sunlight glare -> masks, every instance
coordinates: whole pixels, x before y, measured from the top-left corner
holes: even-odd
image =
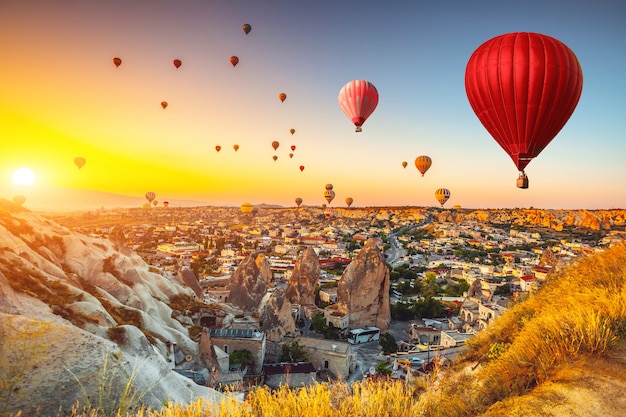
[[[21,167],[16,170],[13,174],[12,180],[15,185],[25,185],[29,186],[34,184],[35,180],[35,176],[33,171],[29,168],[25,167]]]

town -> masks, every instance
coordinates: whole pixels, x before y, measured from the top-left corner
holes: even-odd
[[[148,208],[105,210],[70,216],[53,215],[54,220],[84,234],[122,243],[140,254],[151,270],[192,289],[196,299],[173,301],[184,316],[180,318],[200,347],[202,362],[187,354],[172,342],[165,353],[172,368],[201,384],[216,387],[243,387],[260,383],[273,387],[285,384],[293,386],[337,378],[351,381],[377,374],[406,379],[423,376],[461,351],[466,341],[491,324],[513,303],[535,293],[549,274],[576,260],[626,238],[623,213],[612,221],[590,212],[576,214],[586,226],[578,225],[569,212],[558,214],[536,210],[500,211],[403,207],[389,208],[268,207],[247,205],[240,207]]]

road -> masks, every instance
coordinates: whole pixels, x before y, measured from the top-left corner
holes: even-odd
[[[429,215],[424,222],[418,225],[405,226],[394,231],[388,235],[388,241],[390,245],[389,249],[385,252],[386,262],[393,267],[404,262],[403,258],[407,253],[402,244],[398,240],[397,236],[402,233],[409,228],[415,227],[422,228],[428,225],[432,222],[432,215]]]

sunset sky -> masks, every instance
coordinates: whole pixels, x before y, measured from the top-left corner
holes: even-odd
[[[297,196],[307,205],[322,205],[325,183],[333,183],[336,197],[331,206],[345,206],[345,197],[353,197],[355,206],[438,206],[433,192],[442,186],[452,191],[446,207],[491,208],[522,207],[551,208],[626,208],[626,4],[621,0],[575,1],[383,1],[183,0],[0,0],[0,47],[3,62],[0,68],[0,198],[23,193],[32,202],[39,189],[70,188],[142,197],[148,191],[155,192],[158,200],[195,200],[214,205],[238,205],[243,202],[293,205]],[[582,65],[584,80],[581,101],[563,130],[526,169],[531,188],[516,189],[517,168],[479,122],[468,102],[464,85],[465,66],[474,49],[496,35],[517,31],[537,32],[557,38],[570,47]],[[377,108],[358,134],[336,103],[340,87],[354,79],[366,79],[375,85],[381,97]],[[12,175],[19,167],[28,167],[36,174],[34,186],[13,185]],[[429,155],[434,163],[422,178],[412,162],[419,155]],[[79,171],[73,160],[79,155],[87,161]],[[232,54],[240,59],[236,68],[228,60]],[[253,27],[247,36],[241,28],[245,22]],[[124,60],[118,69],[112,62],[114,56]],[[171,60],[180,59],[183,65],[176,70]],[[282,91],[288,95],[283,104],[277,97]],[[281,144],[275,152],[270,143],[275,140]],[[291,145],[297,146],[290,159]]]

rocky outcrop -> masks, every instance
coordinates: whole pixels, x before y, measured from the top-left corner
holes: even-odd
[[[384,256],[377,246],[374,240],[368,239],[356,258],[346,268],[339,282],[337,293],[338,299],[338,310],[343,314],[349,314],[349,328],[355,328],[372,326],[380,328],[384,332],[388,330],[391,316],[390,311],[389,297],[390,275]]]
[[[261,275],[265,281],[266,287],[270,287],[272,282],[273,273],[270,265],[267,259],[264,254],[259,254],[256,258],[255,262],[259,270]]]
[[[228,286],[230,293],[229,298],[229,302],[235,306],[240,308],[246,312],[251,312],[256,311],[267,289],[265,281],[253,257],[247,256],[240,264],[232,275]]]
[[[268,340],[279,342],[287,335],[294,335],[296,328],[295,322],[291,310],[291,305],[286,298],[286,294],[285,290],[281,288],[277,288],[273,293],[267,297],[267,301],[262,305],[260,313],[261,325],[261,330],[266,333]]]
[[[312,247],[308,247],[298,257],[286,289],[286,296],[290,303],[303,305],[314,304],[315,300],[315,293],[320,274],[319,258]]]

